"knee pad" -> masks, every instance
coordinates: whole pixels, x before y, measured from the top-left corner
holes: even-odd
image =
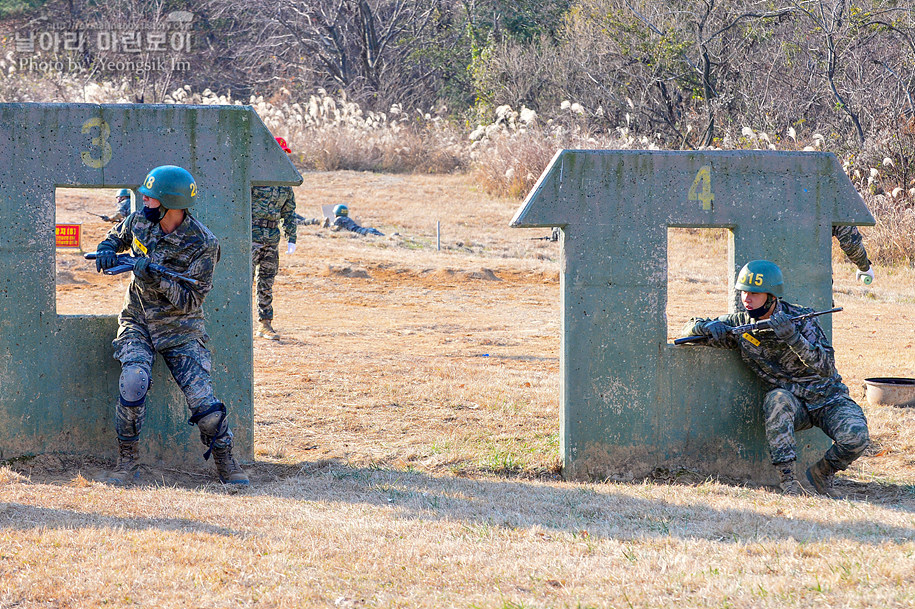
[[[199,430],[202,443],[209,448],[204,454],[204,458],[208,459],[214,447],[219,441],[227,436],[231,437],[228,427],[225,405],[219,401],[209,406],[198,409],[188,421],[189,425],[197,425]]]
[[[144,404],[151,382],[149,374],[143,367],[136,365],[128,365],[123,368],[119,380],[119,401],[123,406],[132,407],[138,407]]]

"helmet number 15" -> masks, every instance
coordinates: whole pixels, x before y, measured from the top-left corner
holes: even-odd
[[[739,278],[739,282],[744,283],[748,285],[761,286],[763,285],[764,277],[763,273],[756,273],[748,272],[743,278]]]

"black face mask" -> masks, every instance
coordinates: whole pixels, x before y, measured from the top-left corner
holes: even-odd
[[[146,219],[151,223],[158,224],[161,220],[163,215],[161,206],[156,208],[152,208],[145,206],[143,208],[143,214]]]
[[[770,294],[767,294],[767,298],[764,304],[760,307],[753,309],[748,309],[747,311],[749,315],[753,320],[758,319],[764,315],[769,309],[776,300],[774,296]]]

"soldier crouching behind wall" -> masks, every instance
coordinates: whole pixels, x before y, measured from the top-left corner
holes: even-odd
[[[205,460],[212,453],[219,478],[225,484],[248,485],[249,479],[232,455],[233,437],[226,418],[226,406],[214,396],[211,379],[211,356],[205,345],[208,338],[204,325],[203,300],[211,288],[214,269],[219,257],[219,244],[213,234],[187,211],[196,201],[197,187],[190,173],[177,166],[160,166],[151,171],[138,191],[143,197],[144,206],[111,229],[97,248],[97,271],[117,266],[117,252],[130,248],[138,260],[133,267],[133,278],[127,289],[125,309],[119,314],[114,356],[122,365],[116,409],[116,425],[119,453],[116,468],[105,477],[110,484],[125,485],[137,476],[138,441],[145,416],[145,402],[151,379],[151,369],[157,352],[161,354],[173,377],[185,395],[191,412],[190,423],[198,426],[201,440],[206,447]],[[149,267],[158,264],[196,280],[196,284],[158,274]]]
[[[867,422],[860,406],[852,400],[835,367],[833,349],[815,318],[796,321],[791,318],[813,311],[781,300],[783,279],[780,269],[772,262],[757,259],[742,267],[736,284],[746,311],[711,319],[693,318],[683,331],[689,336],[708,335],[710,346],[739,350],[742,358],[749,368],[770,387],[763,404],[766,435],[772,463],[779,477],[781,490],[788,495],[807,494],[795,474],[796,448],[795,432],[819,426],[834,442],[823,458],[806,470],[806,477],[817,493],[835,497],[834,473],[845,469],[865,451],[869,441]],[[753,331],[737,336],[729,332],[729,328],[765,319],[771,321],[771,331]]]

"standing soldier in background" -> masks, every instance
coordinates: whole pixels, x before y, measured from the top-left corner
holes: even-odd
[[[837,239],[840,247],[852,263],[858,267],[856,274],[856,280],[859,280],[868,285],[874,280],[875,276],[865,248],[863,245],[863,238],[857,227],[853,226],[833,226],[832,231],[833,236]]]
[[[296,249],[296,225],[295,200],[292,188],[288,186],[260,186],[252,188],[251,196],[252,204],[252,282],[256,284],[259,327],[255,336],[278,341],[279,336],[272,327],[272,321],[274,317],[273,303],[273,287],[278,270],[280,233],[278,226],[281,220],[287,241],[287,254],[292,255]],[[283,138],[276,138],[277,142],[288,155],[291,151]]]
[[[189,423],[198,425],[201,440],[207,448],[203,458],[213,455],[219,478],[225,484],[248,485],[249,479],[232,455],[233,435],[228,425],[225,405],[214,396],[211,379],[211,355],[205,344],[209,338],[204,325],[203,300],[212,287],[212,277],[220,253],[218,241],[210,231],[187,211],[196,201],[197,185],[189,172],[178,166],[160,166],[151,171],[138,191],[144,197],[142,212],[132,214],[111,229],[97,248],[97,268],[99,272],[118,265],[117,253],[129,249],[138,259],[133,268],[133,278],[127,290],[125,307],[119,315],[114,357],[122,364],[115,423],[119,448],[118,464],[107,477],[107,482],[120,485],[130,482],[138,474],[137,448],[146,408],[145,403],[156,353],[161,354],[174,379],[184,394],[191,412]],[[152,270],[150,264],[157,264],[193,279],[194,283],[161,275]]]
[[[98,216],[103,220],[107,222],[117,223],[126,218],[131,212],[131,205],[132,191],[126,188],[121,188],[116,195],[116,213],[111,217],[104,215]]]

